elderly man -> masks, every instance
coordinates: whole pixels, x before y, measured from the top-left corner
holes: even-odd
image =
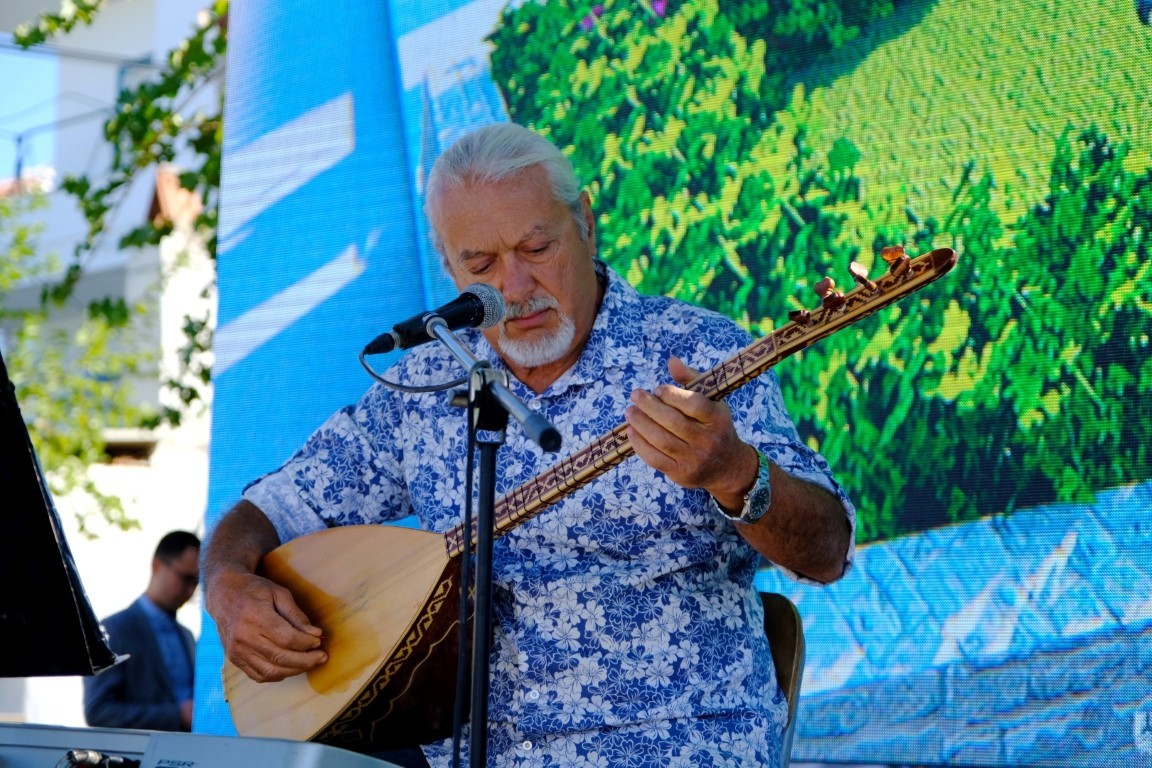
[[[841,577],[853,557],[854,510],[832,478],[825,461],[799,441],[771,372],[720,403],[677,386],[751,342],[745,331],[718,314],[662,297],[643,297],[596,258],[596,219],[567,159],[550,142],[519,126],[501,123],[467,134],[438,158],[427,185],[426,212],[446,269],[458,287],[484,282],[501,291],[508,311],[495,327],[459,334],[475,355],[509,371],[512,392],[558,427],[569,453],[624,421],[637,455],[496,541],[494,556],[494,628],[487,746],[490,765],[777,765],[786,705],[774,678],[753,577],[762,555],[799,579],[823,584]],[[425,529],[443,532],[461,522],[467,443],[464,413],[450,405],[448,393],[408,395],[376,384],[358,403],[334,414],[282,468],[254,482],[216,528],[204,560],[207,604],[231,661],[257,681],[280,680],[326,663],[319,633],[285,591],[253,574],[260,557],[284,541],[334,525],[380,523],[416,514]],[[501,453],[497,493],[509,492],[556,462],[512,427]],[[389,373],[404,384],[426,386],[460,375],[460,368],[444,345],[430,344],[408,353]],[[443,742],[422,748],[431,765],[448,765],[452,745]]]

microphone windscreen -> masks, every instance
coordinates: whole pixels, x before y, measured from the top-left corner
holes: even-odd
[[[503,318],[505,305],[500,291],[485,283],[474,283],[464,289],[463,293],[470,293],[480,299],[483,307],[483,320],[475,327],[482,328],[488,328],[493,326]]]

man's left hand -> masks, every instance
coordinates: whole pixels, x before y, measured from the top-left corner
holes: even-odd
[[[725,508],[740,509],[744,495],[754,483],[757,467],[757,452],[737,436],[729,407],[723,402],[714,401],[698,393],[673,385],[660,385],[651,392],[638,389],[631,393],[631,405],[625,411],[628,438],[642,460],[682,487],[706,489]],[[669,371],[675,382],[684,385],[699,374],[674,356],[669,361]]]

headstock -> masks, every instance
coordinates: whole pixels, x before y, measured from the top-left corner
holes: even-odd
[[[912,275],[912,259],[906,254],[903,245],[886,246],[879,252],[882,259],[888,266],[888,274],[881,284],[869,278],[867,268],[858,262],[852,261],[849,266],[849,271],[860,292],[873,295],[879,294],[890,288],[893,284],[905,281]],[[820,298],[824,317],[845,308],[849,298],[844,292],[838,289],[832,277],[826,276],[814,285],[814,291]],[[950,249],[938,249],[920,258],[942,263],[944,272],[955,263],[955,253]],[[789,320],[801,326],[807,326],[814,322],[813,310],[799,309],[790,311],[788,315]]]

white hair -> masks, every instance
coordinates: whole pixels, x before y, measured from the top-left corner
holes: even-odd
[[[583,240],[589,236],[589,226],[583,215],[580,186],[571,163],[557,147],[545,138],[515,123],[496,123],[482,127],[463,136],[438,157],[429,174],[426,190],[424,207],[434,247],[441,254],[446,270],[448,265],[442,239],[432,215],[433,202],[442,191],[472,183],[498,183],[534,166],[541,166],[545,171],[555,200],[569,208]]]

